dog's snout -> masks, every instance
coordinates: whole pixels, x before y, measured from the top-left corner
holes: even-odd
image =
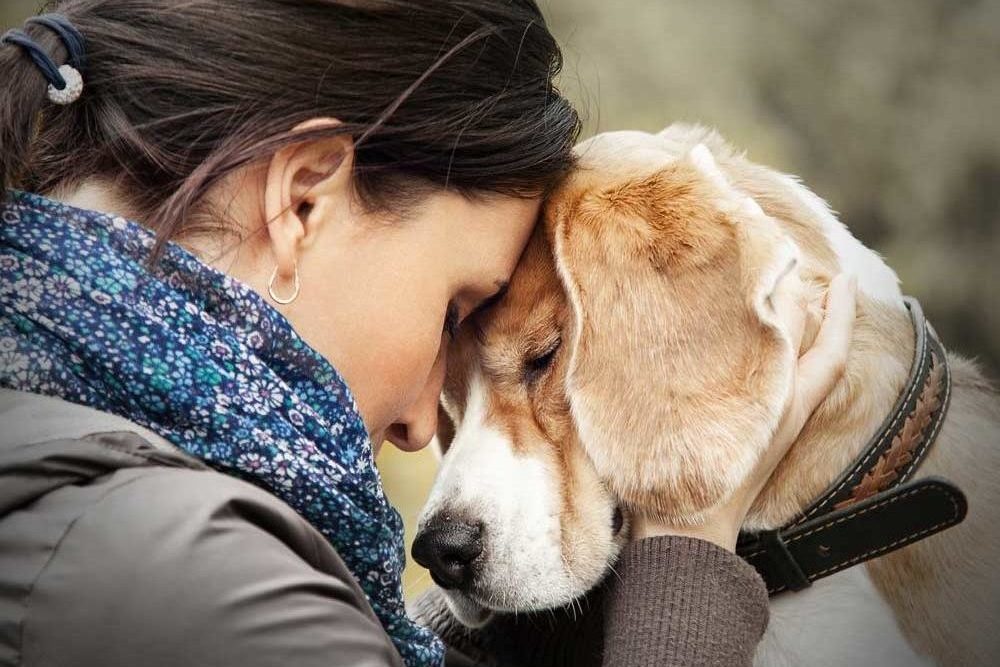
[[[416,562],[429,570],[436,585],[446,589],[459,589],[465,587],[472,579],[472,566],[483,550],[482,536],[483,528],[480,522],[473,523],[455,519],[447,515],[441,515],[428,522],[419,532],[412,547],[412,556]]]

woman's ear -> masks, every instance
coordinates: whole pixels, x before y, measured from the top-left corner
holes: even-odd
[[[303,141],[284,147],[273,156],[268,164],[264,192],[264,210],[268,226],[268,236],[278,275],[282,280],[291,280],[294,276],[300,252],[308,246],[325,225],[330,224],[348,213],[352,196],[353,140],[349,135],[322,136],[309,138],[315,131],[335,127],[341,123],[334,119],[325,118],[307,121],[296,126],[292,132],[304,134]]]

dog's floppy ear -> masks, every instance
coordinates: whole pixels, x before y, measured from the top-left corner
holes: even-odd
[[[750,471],[776,427],[789,392],[796,351],[773,310],[773,295],[783,281],[796,279],[794,247],[752,199],[734,190],[706,147],[700,145],[683,158],[648,176],[627,178],[609,187],[607,177],[595,172],[574,177],[549,203],[545,221],[559,272],[573,310],[565,386],[580,439],[602,478],[627,505],[675,521],[697,521],[699,514],[727,497]]]

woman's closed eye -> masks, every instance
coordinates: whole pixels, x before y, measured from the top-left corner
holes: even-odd
[[[488,296],[479,300],[477,304],[464,319],[461,315],[461,310],[455,299],[449,302],[446,310],[443,331],[453,340],[457,337],[459,329],[464,320],[486,312],[503,298],[508,288],[507,281],[499,280],[495,282],[496,290]]]

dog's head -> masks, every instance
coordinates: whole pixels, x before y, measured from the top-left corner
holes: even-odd
[[[472,627],[487,621],[489,609],[512,611],[553,607],[573,599],[599,581],[627,538],[623,516],[613,495],[606,489],[579,442],[563,383],[566,361],[564,340],[573,317],[557,276],[542,227],[537,228],[501,304],[491,312],[463,326],[450,351],[443,400],[442,430],[454,425],[453,436],[438,434],[445,456],[423,515],[412,555],[430,570],[436,583],[449,591],[448,601],[459,620]]]
[[[728,497],[748,475],[777,424],[791,389],[791,374],[798,351],[774,308],[779,299],[811,299],[814,271],[802,268],[799,246],[746,190],[736,188],[704,143],[678,149],[664,136],[625,133],[601,136],[579,147],[580,167],[553,196],[500,305],[464,328],[450,352],[443,404],[455,428],[421,522],[414,553],[448,592],[453,612],[469,626],[486,622],[489,610],[534,610],[568,603],[600,582],[627,538],[629,511],[639,509],[673,521],[696,522],[704,511]]]

